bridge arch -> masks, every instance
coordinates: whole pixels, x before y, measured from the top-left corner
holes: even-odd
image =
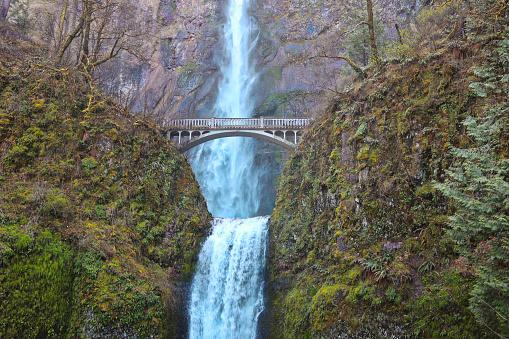
[[[278,145],[288,150],[294,149],[301,139],[302,132],[310,123],[310,119],[306,118],[269,118],[261,117],[259,118],[216,118],[184,119],[170,120],[165,124],[164,129],[167,136],[170,140],[176,143],[181,152],[185,152],[199,145],[212,140],[231,137],[250,137],[254,138]]]
[[[210,141],[223,138],[236,137],[249,137],[268,142],[274,144],[278,145],[288,150],[294,149],[297,145],[287,140],[280,137],[274,132],[270,131],[248,130],[226,130],[222,131],[209,131],[205,133],[198,137],[192,139],[185,143],[181,144],[179,148],[181,152],[185,152],[197,146]]]

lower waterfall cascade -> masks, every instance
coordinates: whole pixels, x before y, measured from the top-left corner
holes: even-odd
[[[247,219],[215,219],[213,233],[207,240],[200,255],[198,268],[194,280],[191,298],[190,331],[190,338],[256,338],[258,319],[263,310],[263,287],[267,230],[267,216]]]

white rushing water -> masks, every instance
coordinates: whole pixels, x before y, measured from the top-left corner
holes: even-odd
[[[258,179],[264,174],[262,169],[254,165],[254,140],[242,138],[229,138],[214,141],[201,146],[191,155],[193,169],[201,186],[210,211],[216,218],[213,224],[212,233],[206,241],[200,254],[197,270],[193,280],[189,308],[189,335],[190,339],[205,338],[237,338],[248,339],[257,337],[258,319],[263,310],[263,289],[266,254],[267,228],[267,217],[253,217],[258,215],[262,196]],[[229,0],[227,11],[227,22],[224,29],[225,58],[221,66],[222,77],[214,111],[215,117],[249,117],[252,113],[251,95],[255,77],[250,61],[250,53],[256,44],[255,33],[255,26],[248,14],[249,0]]]
[[[212,234],[206,241],[200,254],[198,269],[193,284],[191,300],[190,327],[190,338],[256,338],[258,318],[263,310],[263,277],[264,273],[267,230],[267,217],[246,219],[216,219]]]
[[[254,141],[248,138],[227,138],[210,142],[200,147],[191,155],[193,168],[208,204],[209,209],[214,216],[229,218],[246,218],[257,214],[260,205],[261,193],[258,185],[260,173],[260,169],[254,169]],[[224,28],[224,60],[221,66],[222,79],[219,85],[219,90],[214,112],[215,117],[250,117],[252,113],[252,104],[251,97],[255,76],[250,61],[250,52],[256,44],[254,37],[255,26],[248,14],[249,0],[229,0],[227,15],[228,19]]]

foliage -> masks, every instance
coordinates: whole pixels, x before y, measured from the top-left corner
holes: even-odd
[[[8,225],[2,224],[0,239],[12,248],[13,254],[0,270],[0,300],[3,310],[0,320],[0,333],[6,337],[44,337],[57,338],[65,335],[67,328],[67,320],[71,312],[70,303],[72,287],[72,252],[69,247],[49,231],[44,231],[33,238],[28,236],[20,229],[19,225]]]
[[[39,155],[43,141],[44,133],[37,127],[29,127],[23,134],[16,142],[16,143],[8,152],[6,161],[11,164],[16,165],[23,165],[27,164],[37,156]]]
[[[487,310],[488,306],[478,312],[472,307],[473,295],[484,301],[499,301],[489,305],[498,308],[500,314],[509,303],[497,289],[506,286],[507,266],[503,232],[490,229],[489,213],[498,213],[497,228],[506,222],[507,167],[507,123],[489,116],[487,106],[498,112],[497,117],[506,116],[507,76],[500,58],[508,53],[500,45],[507,45],[499,32],[485,32],[480,26],[474,39],[468,34],[453,35],[462,15],[472,16],[459,1],[443,2],[444,8],[431,8],[419,20],[441,29],[433,41],[424,37],[415,43],[425,46],[417,51],[418,58],[407,58],[388,65],[380,74],[353,84],[324,116],[315,121],[293,156],[289,159],[279,183],[277,202],[271,220],[270,256],[271,264],[270,280],[275,301],[271,310],[280,323],[299,324],[298,330],[312,337],[396,337],[413,336],[436,337],[491,337],[477,313],[493,318]],[[479,189],[469,191],[485,211],[474,215],[484,218],[475,220],[482,229],[475,237],[469,249],[475,258],[459,255],[455,248],[455,238],[447,230],[449,217],[455,210],[455,199],[441,193],[433,184],[444,180],[448,169],[454,170],[464,162],[453,159],[458,155],[448,152],[452,147],[476,161],[471,164],[472,172],[481,180],[471,184]],[[491,126],[498,132],[490,137],[497,142],[490,148],[479,148],[469,130],[469,126],[482,127],[478,134],[487,139]],[[305,296],[298,301],[302,317],[286,310],[289,304],[281,301],[294,294],[297,288]],[[339,288],[332,298],[316,295],[314,306],[312,301],[317,291],[332,286]],[[284,336],[284,329],[297,334],[297,326],[273,327],[272,337]],[[445,18],[451,18],[451,22],[440,22],[440,17],[434,17],[435,10]],[[476,286],[482,272],[485,276],[482,285]],[[468,126],[461,124],[470,115]],[[472,153],[477,147],[483,155]],[[494,201],[481,200],[489,195]],[[499,326],[498,333],[506,334]]]
[[[6,58],[0,59],[0,116],[1,122],[0,159],[0,303],[4,309],[0,317],[0,337],[176,337],[180,325],[177,320],[179,296],[173,292],[171,285],[188,279],[192,273],[201,241],[206,235],[210,219],[204,200],[187,162],[150,123],[135,119],[108,99],[97,95],[92,106],[88,102],[88,85],[82,76],[68,69],[59,69],[7,58],[10,67],[4,67]]]
[[[447,271],[433,274],[441,276],[429,277],[428,279],[440,280],[440,284],[435,284],[430,281],[427,285],[429,286],[424,293],[420,296],[409,306],[409,310],[407,318],[413,323],[413,335],[429,338],[447,337],[448,338],[477,338],[481,333],[476,325],[473,316],[466,306],[468,303],[468,296],[464,291],[470,287],[470,282],[455,271]]]
[[[327,328],[327,324],[335,320],[338,304],[338,297],[341,297],[342,290],[341,285],[338,284],[334,285],[323,285],[312,298],[311,309],[311,325],[314,331],[322,331]]]
[[[44,201],[41,207],[41,215],[56,217],[68,217],[72,212],[72,205],[70,199],[60,190],[55,188],[48,191],[44,197]]]
[[[460,254],[468,258],[476,273],[476,277],[470,300],[470,308],[480,323],[502,335],[509,335],[509,165],[509,161],[501,143],[503,133],[508,124],[509,102],[506,100],[488,109],[483,117],[478,118],[470,117],[463,121],[473,145],[467,148],[452,148],[451,154],[455,160],[453,166],[448,170],[445,182],[437,185],[443,194],[453,201],[456,210],[450,221],[451,230],[448,232],[456,244]],[[509,73],[509,33],[506,39],[501,42],[495,65],[477,69],[476,75],[484,81],[471,84],[470,88],[477,96],[484,97],[496,95],[508,89],[506,78]]]
[[[303,338],[311,338],[308,326],[308,321],[310,313],[310,302],[311,296],[309,296],[309,291],[298,287],[294,287],[286,294],[281,301],[279,297],[274,300],[275,304],[280,304],[283,309],[287,310],[287,314],[281,319],[275,317],[274,321],[281,326],[281,333],[283,338],[294,338],[299,336]]]

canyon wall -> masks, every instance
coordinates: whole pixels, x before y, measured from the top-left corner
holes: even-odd
[[[213,105],[217,88],[218,72],[216,63],[223,12],[222,0],[160,0],[145,4],[145,12],[153,19],[148,23],[155,36],[148,37],[147,47],[151,50],[149,59],[141,63],[131,56],[125,56],[106,65],[99,73],[99,77],[107,91],[117,96],[124,97],[129,107],[136,112],[152,116],[159,122],[176,117],[186,117],[207,114]]]
[[[259,29],[256,49],[253,54],[259,74],[256,97],[256,115],[296,116],[305,115],[313,116],[323,112],[330,98],[342,90],[353,74],[345,62],[333,57],[340,55],[348,55],[362,66],[368,65],[369,53],[365,22],[366,14],[364,2],[352,1],[255,0],[252,4],[251,12]],[[218,81],[218,61],[223,55],[220,37],[224,19],[225,0],[143,0],[138,2],[130,1],[136,25],[143,27],[147,33],[138,39],[143,40],[143,59],[125,53],[98,68],[96,75],[105,90],[135,112],[153,117],[157,121],[162,122],[171,118],[209,115],[214,103]],[[384,0],[376,3],[375,11],[377,31],[381,42],[397,38],[396,23],[403,27],[413,24],[411,19],[424,2],[416,0]],[[62,8],[61,0],[53,4],[38,0],[29,4],[32,27],[31,35],[41,37],[54,35],[54,24],[59,15],[53,7]]]
[[[257,112],[263,115],[281,115],[288,116],[315,115],[323,112],[330,99],[340,91],[350,79],[351,71],[345,62],[334,57],[340,55],[348,55],[362,66],[366,66],[369,62],[368,57],[369,50],[367,38],[366,18],[365,1],[345,1],[258,0],[254,7],[255,15],[258,19],[261,31],[258,52],[258,58],[260,65],[260,80],[263,85],[259,94],[259,106]],[[401,1],[383,0],[375,5],[377,31],[380,42],[385,38],[396,39],[395,24],[407,26],[422,4],[414,0]]]

